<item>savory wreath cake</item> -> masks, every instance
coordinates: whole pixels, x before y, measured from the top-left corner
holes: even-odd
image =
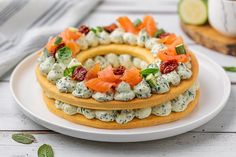
[[[133,22],[126,16],[117,18],[117,22],[107,26],[90,27],[83,25],[78,28],[69,27],[55,37],[51,37],[45,47],[40,51],[38,59],[39,63],[36,68],[36,76],[39,83],[43,90],[42,94],[45,102],[49,110],[56,115],[69,121],[83,125],[99,128],[114,129],[133,128],[156,125],[166,123],[180,119],[186,116],[193,111],[197,104],[199,99],[199,85],[197,81],[199,66],[196,58],[193,53],[189,51],[182,38],[157,27],[153,17],[149,16],[145,16],[143,20],[138,19]]]

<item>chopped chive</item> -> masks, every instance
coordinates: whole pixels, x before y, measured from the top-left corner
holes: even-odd
[[[186,50],[184,46],[184,44],[179,44],[181,45],[177,45],[175,48],[176,52],[178,55],[182,54],[186,54]]]
[[[157,84],[155,76],[153,74],[149,74],[148,76],[147,74],[146,80],[149,85],[153,88],[157,88]]]
[[[57,36],[54,43],[56,45],[58,45],[62,42],[62,38],[58,36]]]
[[[236,67],[234,66],[223,66],[224,70],[230,72],[236,72]]]
[[[94,28],[89,29],[92,31],[96,34],[102,32],[103,31],[103,27],[99,26],[98,26]]]
[[[104,29],[100,26],[97,26],[96,28],[97,32],[102,32],[103,30]]]
[[[95,28],[91,28],[90,30],[95,33],[96,33],[96,29]]]
[[[158,38],[160,35],[166,33],[164,29],[162,28],[160,28],[160,30],[159,28],[157,32],[155,32],[154,36]]]

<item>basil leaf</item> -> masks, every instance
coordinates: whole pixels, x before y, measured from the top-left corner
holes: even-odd
[[[137,18],[139,19],[136,19],[133,23],[135,27],[139,26],[142,22],[141,19]]]
[[[160,70],[156,68],[148,68],[143,70],[142,69],[141,74],[144,78],[145,77],[150,74],[154,74],[158,72]]]
[[[72,50],[71,52],[70,48],[66,47],[64,47],[60,49],[57,51],[58,58],[62,60],[70,58],[72,55]]]
[[[75,67],[67,68],[64,70],[64,76],[72,76],[72,75],[74,71],[74,69],[78,66],[73,66]]]
[[[53,157],[54,155],[53,150],[51,146],[46,144],[44,144],[40,146],[38,150],[38,157]]]
[[[56,45],[58,45],[62,42],[62,38],[58,36],[57,36],[54,43]]]
[[[236,67],[234,66],[225,66],[223,67],[225,71],[232,72],[236,72]]]
[[[13,134],[12,137],[13,140],[19,143],[26,144],[30,144],[36,141],[35,137],[32,135],[31,134],[17,133],[18,134]]]

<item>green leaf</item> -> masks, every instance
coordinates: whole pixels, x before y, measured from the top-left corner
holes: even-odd
[[[71,57],[72,55],[72,51],[69,49],[71,48],[65,47],[62,48],[57,51],[58,58],[61,60],[67,59]]]
[[[160,35],[166,33],[164,29],[160,28],[160,30],[159,28],[157,32],[155,32],[154,36],[158,38]]]
[[[54,43],[56,45],[58,45],[62,42],[62,38],[58,36],[57,36]]]
[[[78,66],[73,66],[75,67],[67,68],[64,70],[64,74],[65,78],[67,76],[72,76],[72,75],[74,71],[74,69]]]
[[[12,137],[13,140],[19,143],[26,144],[30,144],[36,141],[35,137],[32,135],[31,134],[17,133],[18,134],[13,134]]]
[[[141,19],[137,18],[139,19],[136,19],[133,23],[135,27],[139,26],[142,22]]]
[[[150,74],[154,74],[158,72],[160,70],[156,68],[148,68],[143,70],[142,69],[141,74],[144,78],[145,77]]]
[[[47,144],[44,144],[40,146],[38,150],[38,157],[53,157],[54,155],[53,150],[51,146]]]
[[[236,67],[234,66],[223,66],[224,70],[230,72],[236,72]]]

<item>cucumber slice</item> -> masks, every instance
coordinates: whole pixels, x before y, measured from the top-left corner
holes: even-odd
[[[178,12],[181,19],[184,23],[196,25],[201,25],[206,23],[208,19],[208,11],[207,0],[180,0],[179,4],[178,5]]]
[[[184,46],[184,44],[180,44],[175,47],[176,52],[178,55],[182,54],[186,54],[186,50]]]
[[[155,78],[153,74],[149,74],[146,78],[147,83],[153,88],[157,88],[156,78]]]

